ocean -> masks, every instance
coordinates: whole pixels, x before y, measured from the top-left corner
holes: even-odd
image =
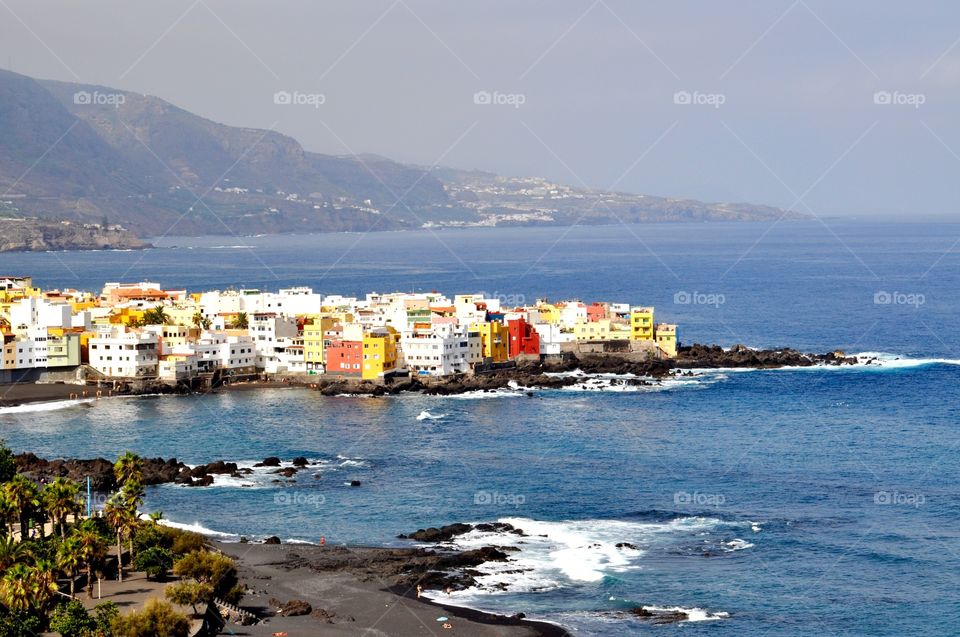
[[[84,405],[34,406],[0,412],[0,433],[14,449],[44,456],[112,457],[126,450],[198,463],[222,459],[249,466],[267,456],[306,456],[313,464],[290,483],[260,469],[244,479],[221,478],[209,488],[166,486],[148,488],[146,506],[174,523],[234,540],[277,535],[287,541],[406,545],[397,534],[455,522],[510,522],[528,535],[474,533],[457,540],[461,546],[515,545],[510,563],[484,566],[479,588],[453,594],[447,602],[555,621],[582,635],[940,635],[953,634],[960,611],[955,574],[960,566],[960,506],[957,499],[960,350],[960,224],[830,222],[511,228],[253,238],[165,238],[150,252],[0,254],[0,272],[31,275],[44,287],[98,288],[106,280],[150,280],[191,289],[308,285],[327,295],[399,290],[481,291],[528,304],[539,297],[618,301],[656,306],[657,320],[679,323],[680,341],[877,354],[882,364],[760,371],[706,370],[628,392],[608,377],[561,390],[453,396],[329,397],[293,389],[221,393],[209,396],[117,398]],[[624,612],[637,606],[686,609],[690,622],[652,626]]]

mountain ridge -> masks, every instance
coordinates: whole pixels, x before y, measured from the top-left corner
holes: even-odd
[[[503,177],[490,172],[411,166],[374,155],[338,156],[307,151],[296,139],[272,130],[229,126],[194,114],[160,98],[103,86],[37,79],[0,69],[0,194],[0,216],[93,223],[119,223],[138,236],[395,230],[442,226],[526,225],[701,220],[763,220],[795,215],[775,208],[748,204],[722,204],[571,188],[540,178]],[[602,205],[587,206],[593,200],[602,200]]]

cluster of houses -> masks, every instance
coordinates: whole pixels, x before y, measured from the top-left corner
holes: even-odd
[[[0,383],[23,376],[24,370],[70,370],[87,365],[104,379],[181,381],[213,373],[235,377],[254,375],[326,374],[376,380],[399,374],[440,376],[477,371],[524,358],[559,355],[567,351],[601,351],[607,346],[667,359],[677,354],[676,325],[654,323],[654,309],[619,303],[570,301],[507,307],[499,299],[473,294],[456,295],[453,300],[439,293],[371,293],[362,298],[318,294],[308,287],[294,287],[273,292],[249,289],[192,293],[165,289],[155,282],[107,283],[99,294],[71,289],[47,291],[34,287],[30,277],[0,277],[0,334],[3,344]]]

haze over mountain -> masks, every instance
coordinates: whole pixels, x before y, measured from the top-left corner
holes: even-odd
[[[374,156],[333,156],[305,151],[297,141],[274,131],[226,126],[195,115],[158,98],[104,87],[34,79],[8,71],[0,71],[0,194],[0,215],[68,219],[92,224],[121,224],[140,236],[196,234],[236,234],[386,230],[430,226],[558,224],[698,220],[755,220],[780,218],[783,210],[747,204],[708,204],[695,201],[574,189],[540,179],[502,177],[483,172],[415,167]]]

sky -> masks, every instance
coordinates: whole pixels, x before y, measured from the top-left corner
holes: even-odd
[[[522,176],[541,176],[572,185],[705,200],[763,203],[826,216],[887,217],[956,216],[960,166],[960,5],[954,2],[771,0],[642,2],[635,0],[538,0],[469,2],[444,0],[166,0],[160,2],[141,0],[0,0],[0,66],[34,77],[97,84],[159,96],[194,113],[230,125],[274,129],[298,139],[307,150],[333,154],[373,153],[423,166],[442,165]]]

